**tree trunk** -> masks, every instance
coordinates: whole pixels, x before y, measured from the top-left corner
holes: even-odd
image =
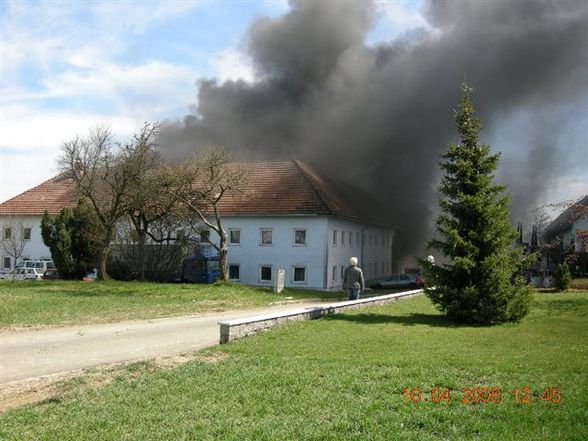
[[[220,234],[219,247],[219,256],[220,276],[220,280],[225,282],[229,282],[228,266],[227,259],[228,254],[226,233],[225,235],[224,231]]]
[[[137,267],[137,278],[140,282],[145,280],[145,268],[146,264],[145,263],[146,259],[145,258],[146,236],[146,230],[142,228],[136,232],[138,232],[138,244]]]
[[[111,277],[109,277],[106,269],[110,247],[109,245],[104,247],[103,248],[100,253],[99,269],[98,274],[98,280],[105,281],[103,280],[107,280]]]
[[[104,240],[102,248],[100,252],[99,263],[98,280],[102,281],[110,279],[107,272],[106,268],[109,254],[112,235],[112,228],[106,228],[104,235]]]

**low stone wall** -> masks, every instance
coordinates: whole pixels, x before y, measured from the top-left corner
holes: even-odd
[[[275,326],[294,321],[310,320],[352,309],[378,305],[395,301],[399,299],[420,295],[423,291],[419,289],[398,293],[372,297],[349,301],[344,301],[323,306],[307,308],[299,308],[281,312],[224,321],[219,322],[220,328],[220,343],[226,343],[230,341],[248,336],[264,330],[267,330]]]

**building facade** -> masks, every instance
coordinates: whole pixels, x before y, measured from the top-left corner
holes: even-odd
[[[343,271],[352,256],[357,257],[367,280],[376,280],[391,274],[394,231],[389,225],[383,209],[371,196],[354,187],[327,179],[305,164],[298,161],[245,163],[251,178],[247,193],[230,195],[221,202],[220,209],[228,236],[229,277],[236,283],[264,286],[274,286],[277,269],[285,269],[285,286],[313,289],[339,290],[342,286]],[[20,260],[48,258],[50,254],[48,248],[43,244],[40,229],[41,218],[44,210],[56,215],[62,207],[75,205],[72,182],[58,176],[0,205],[0,218],[10,229],[9,222],[17,220],[31,230]],[[4,270],[17,263],[3,257]],[[210,240],[219,241],[212,233]]]
[[[552,223],[548,225],[544,234],[544,242],[548,245],[543,252],[542,259],[544,266],[550,271],[554,272],[558,264],[564,260],[567,261],[573,274],[584,277],[588,276],[588,195],[580,198],[556,218]]]

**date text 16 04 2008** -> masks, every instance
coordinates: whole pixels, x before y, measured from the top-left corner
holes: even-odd
[[[446,403],[457,401],[463,404],[498,404],[508,399],[520,404],[530,404],[533,402],[545,402],[557,404],[563,400],[563,395],[559,387],[553,386],[549,386],[534,390],[527,386],[517,387],[504,392],[501,387],[481,386],[475,386],[473,387],[466,387],[458,390],[442,387],[434,387],[429,391],[422,390],[418,387],[406,387],[403,391],[405,402],[414,404],[425,403],[431,403],[435,404]]]

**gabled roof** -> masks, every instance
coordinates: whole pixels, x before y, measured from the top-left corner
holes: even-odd
[[[222,214],[234,216],[245,215],[332,215],[360,222],[384,226],[390,226],[390,219],[382,215],[382,208],[372,196],[357,188],[331,179],[301,161],[291,160],[289,161],[266,161],[243,163],[237,164],[249,172],[250,182],[247,193],[243,194],[230,193],[221,201],[220,208]]]
[[[580,198],[563,212],[552,222],[546,228],[544,235],[547,237],[551,237],[561,232],[571,228],[574,222],[581,217],[588,214],[588,194]]]
[[[332,215],[364,223],[385,226],[390,226],[390,219],[384,215],[381,205],[370,195],[350,185],[330,179],[303,162],[292,160],[288,161],[264,161],[232,164],[248,171],[251,179],[245,194],[227,193],[219,206],[221,214],[226,216],[301,215]],[[52,214],[58,213],[62,207],[75,206],[77,200],[72,180],[59,175],[5,202],[0,205],[0,215],[38,215],[47,210]]]
[[[42,215],[46,209],[51,214],[58,214],[61,209],[65,207],[72,207],[76,205],[77,201],[73,191],[73,182],[61,174],[44,182],[39,185],[16,196],[0,204],[0,215]]]

